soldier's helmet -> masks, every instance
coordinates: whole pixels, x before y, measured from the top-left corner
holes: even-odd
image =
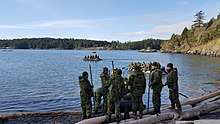
[[[141,66],[140,65],[136,65],[132,68],[137,72],[140,72],[141,70]]]
[[[157,62],[153,62],[152,65],[152,69],[154,69],[158,68],[158,63]]]
[[[103,70],[103,72],[108,72],[108,68],[106,67],[104,67]]]
[[[168,63],[167,66],[167,67],[172,68],[173,68],[173,64],[172,63]]]
[[[113,69],[112,76],[115,76],[117,72],[117,68],[115,69]]]
[[[88,72],[85,71],[82,73],[82,77],[86,77],[87,79],[88,75]]]
[[[120,76],[122,74],[122,70],[121,69],[117,69],[116,74]]]
[[[161,65],[158,61],[157,63],[159,70],[161,67]]]

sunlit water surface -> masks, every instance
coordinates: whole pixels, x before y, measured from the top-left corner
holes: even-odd
[[[168,62],[172,62],[178,68],[179,74],[179,78],[180,92],[192,97],[200,95],[214,90],[220,87],[220,58],[216,58],[200,56],[192,56],[177,54],[149,53],[140,53],[136,51],[100,51],[96,52],[105,60],[99,62],[86,62],[82,61],[82,57],[91,54],[91,51],[61,50],[15,50],[6,52],[0,50],[0,113],[11,112],[19,112],[23,111],[28,112],[51,111],[66,110],[79,110],[80,108],[79,86],[78,81],[78,76],[84,71],[89,71],[89,63],[92,65],[92,69],[95,88],[100,87],[100,80],[99,76],[104,66],[111,68],[111,61],[114,60],[115,67],[121,68],[126,66],[127,67],[129,63],[136,61],[145,62],[159,61],[162,65],[166,65]],[[169,103],[167,88],[164,88],[162,92],[162,104]],[[144,98],[144,102],[146,105],[147,100],[147,89]],[[127,70],[123,70],[123,75],[127,77]],[[185,98],[180,97],[182,101]]]

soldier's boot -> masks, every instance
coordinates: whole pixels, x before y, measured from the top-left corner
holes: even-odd
[[[97,114],[98,112],[98,107],[96,106],[95,105],[94,114]]]
[[[137,112],[133,112],[133,117],[136,121],[137,119]]]
[[[171,109],[173,109],[174,111],[175,107],[175,103],[173,102],[171,102]]]
[[[81,119],[82,120],[87,119],[87,117],[86,116],[82,116]]]
[[[157,114],[157,107],[154,107],[154,110],[152,114],[154,115]]]
[[[116,115],[116,122],[119,123],[120,123],[120,115]]]
[[[106,116],[107,123],[111,122],[111,114],[108,113],[104,116]]]
[[[139,116],[140,119],[142,119],[143,115],[143,113],[144,112],[140,111]]]
[[[124,118],[125,120],[130,118],[129,111],[127,109],[124,113]]]
[[[88,119],[92,117],[91,115],[88,115],[87,118]]]
[[[177,110],[177,111],[181,113],[182,111],[182,109],[180,101],[178,100],[176,104]]]
[[[83,114],[81,118],[81,120],[87,119],[87,118],[86,114]]]
[[[81,120],[87,119],[86,111],[85,108],[82,108],[82,115]]]
[[[160,107],[158,106],[154,108],[157,108],[155,109],[155,113],[158,117],[159,116],[161,112],[160,111]]]

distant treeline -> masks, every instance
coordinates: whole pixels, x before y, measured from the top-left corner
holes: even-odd
[[[79,49],[95,47],[103,47],[103,49],[117,49],[122,50],[127,49],[136,50],[141,49],[148,48],[148,47],[156,49],[160,49],[160,45],[163,41],[164,40],[154,39],[148,39],[140,41],[130,42],[122,43],[118,41],[114,41],[110,42],[106,41],[90,40],[84,39],[73,39],[75,38],[68,39],[64,39],[46,38],[25,38],[21,39],[11,39],[13,40],[6,39],[0,40],[0,48],[5,48],[24,49]]]

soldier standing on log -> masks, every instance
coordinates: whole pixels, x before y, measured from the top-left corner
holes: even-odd
[[[107,96],[109,85],[110,85],[109,80],[110,79],[109,72],[107,67],[105,67],[104,66],[103,71],[100,76],[101,80],[102,87],[97,89],[96,94],[96,100],[95,109],[95,113],[99,112],[98,111],[98,107],[99,108],[101,101],[102,96],[103,98],[103,108],[102,106],[103,110],[103,114],[106,114],[107,110]]]
[[[81,101],[82,115],[82,119],[84,119],[91,118],[92,110],[92,106],[91,97],[93,97],[93,88],[88,79],[88,74],[86,71],[82,73],[82,76],[79,76],[80,93]]]
[[[139,118],[142,118],[142,113],[145,107],[144,106],[142,98],[144,93],[145,93],[146,85],[146,81],[145,76],[141,69],[141,66],[140,65],[136,65],[135,67],[134,65],[134,74],[132,74],[129,78],[128,85],[129,83],[131,87],[130,91],[131,93],[132,103],[132,107],[133,113],[135,117],[133,118],[137,119],[137,111],[139,111]]]
[[[178,74],[177,69],[175,69],[174,70],[173,65],[172,63],[168,63],[167,66],[167,70],[168,74],[167,77],[167,81],[165,85],[168,85],[169,91],[169,98],[171,102],[171,108],[173,109],[177,108],[177,111],[180,112],[182,111],[181,106],[181,104],[179,100],[178,84]]]
[[[154,110],[154,114],[160,115],[158,114],[160,114],[161,100],[161,93],[163,85],[162,82],[162,72],[159,68],[159,66],[157,62],[153,62],[152,67],[152,68],[149,79],[150,81],[150,86],[153,91],[152,96],[153,94],[152,99]]]
[[[120,112],[120,103],[122,98],[124,94],[124,87],[125,89],[123,77],[121,76],[122,74],[122,70],[120,69],[114,69],[113,74],[113,75],[110,79],[110,85],[108,95],[108,105],[107,116],[110,121],[111,117],[111,113],[112,115],[115,111],[116,117],[116,121],[119,122],[120,120],[121,115]]]

